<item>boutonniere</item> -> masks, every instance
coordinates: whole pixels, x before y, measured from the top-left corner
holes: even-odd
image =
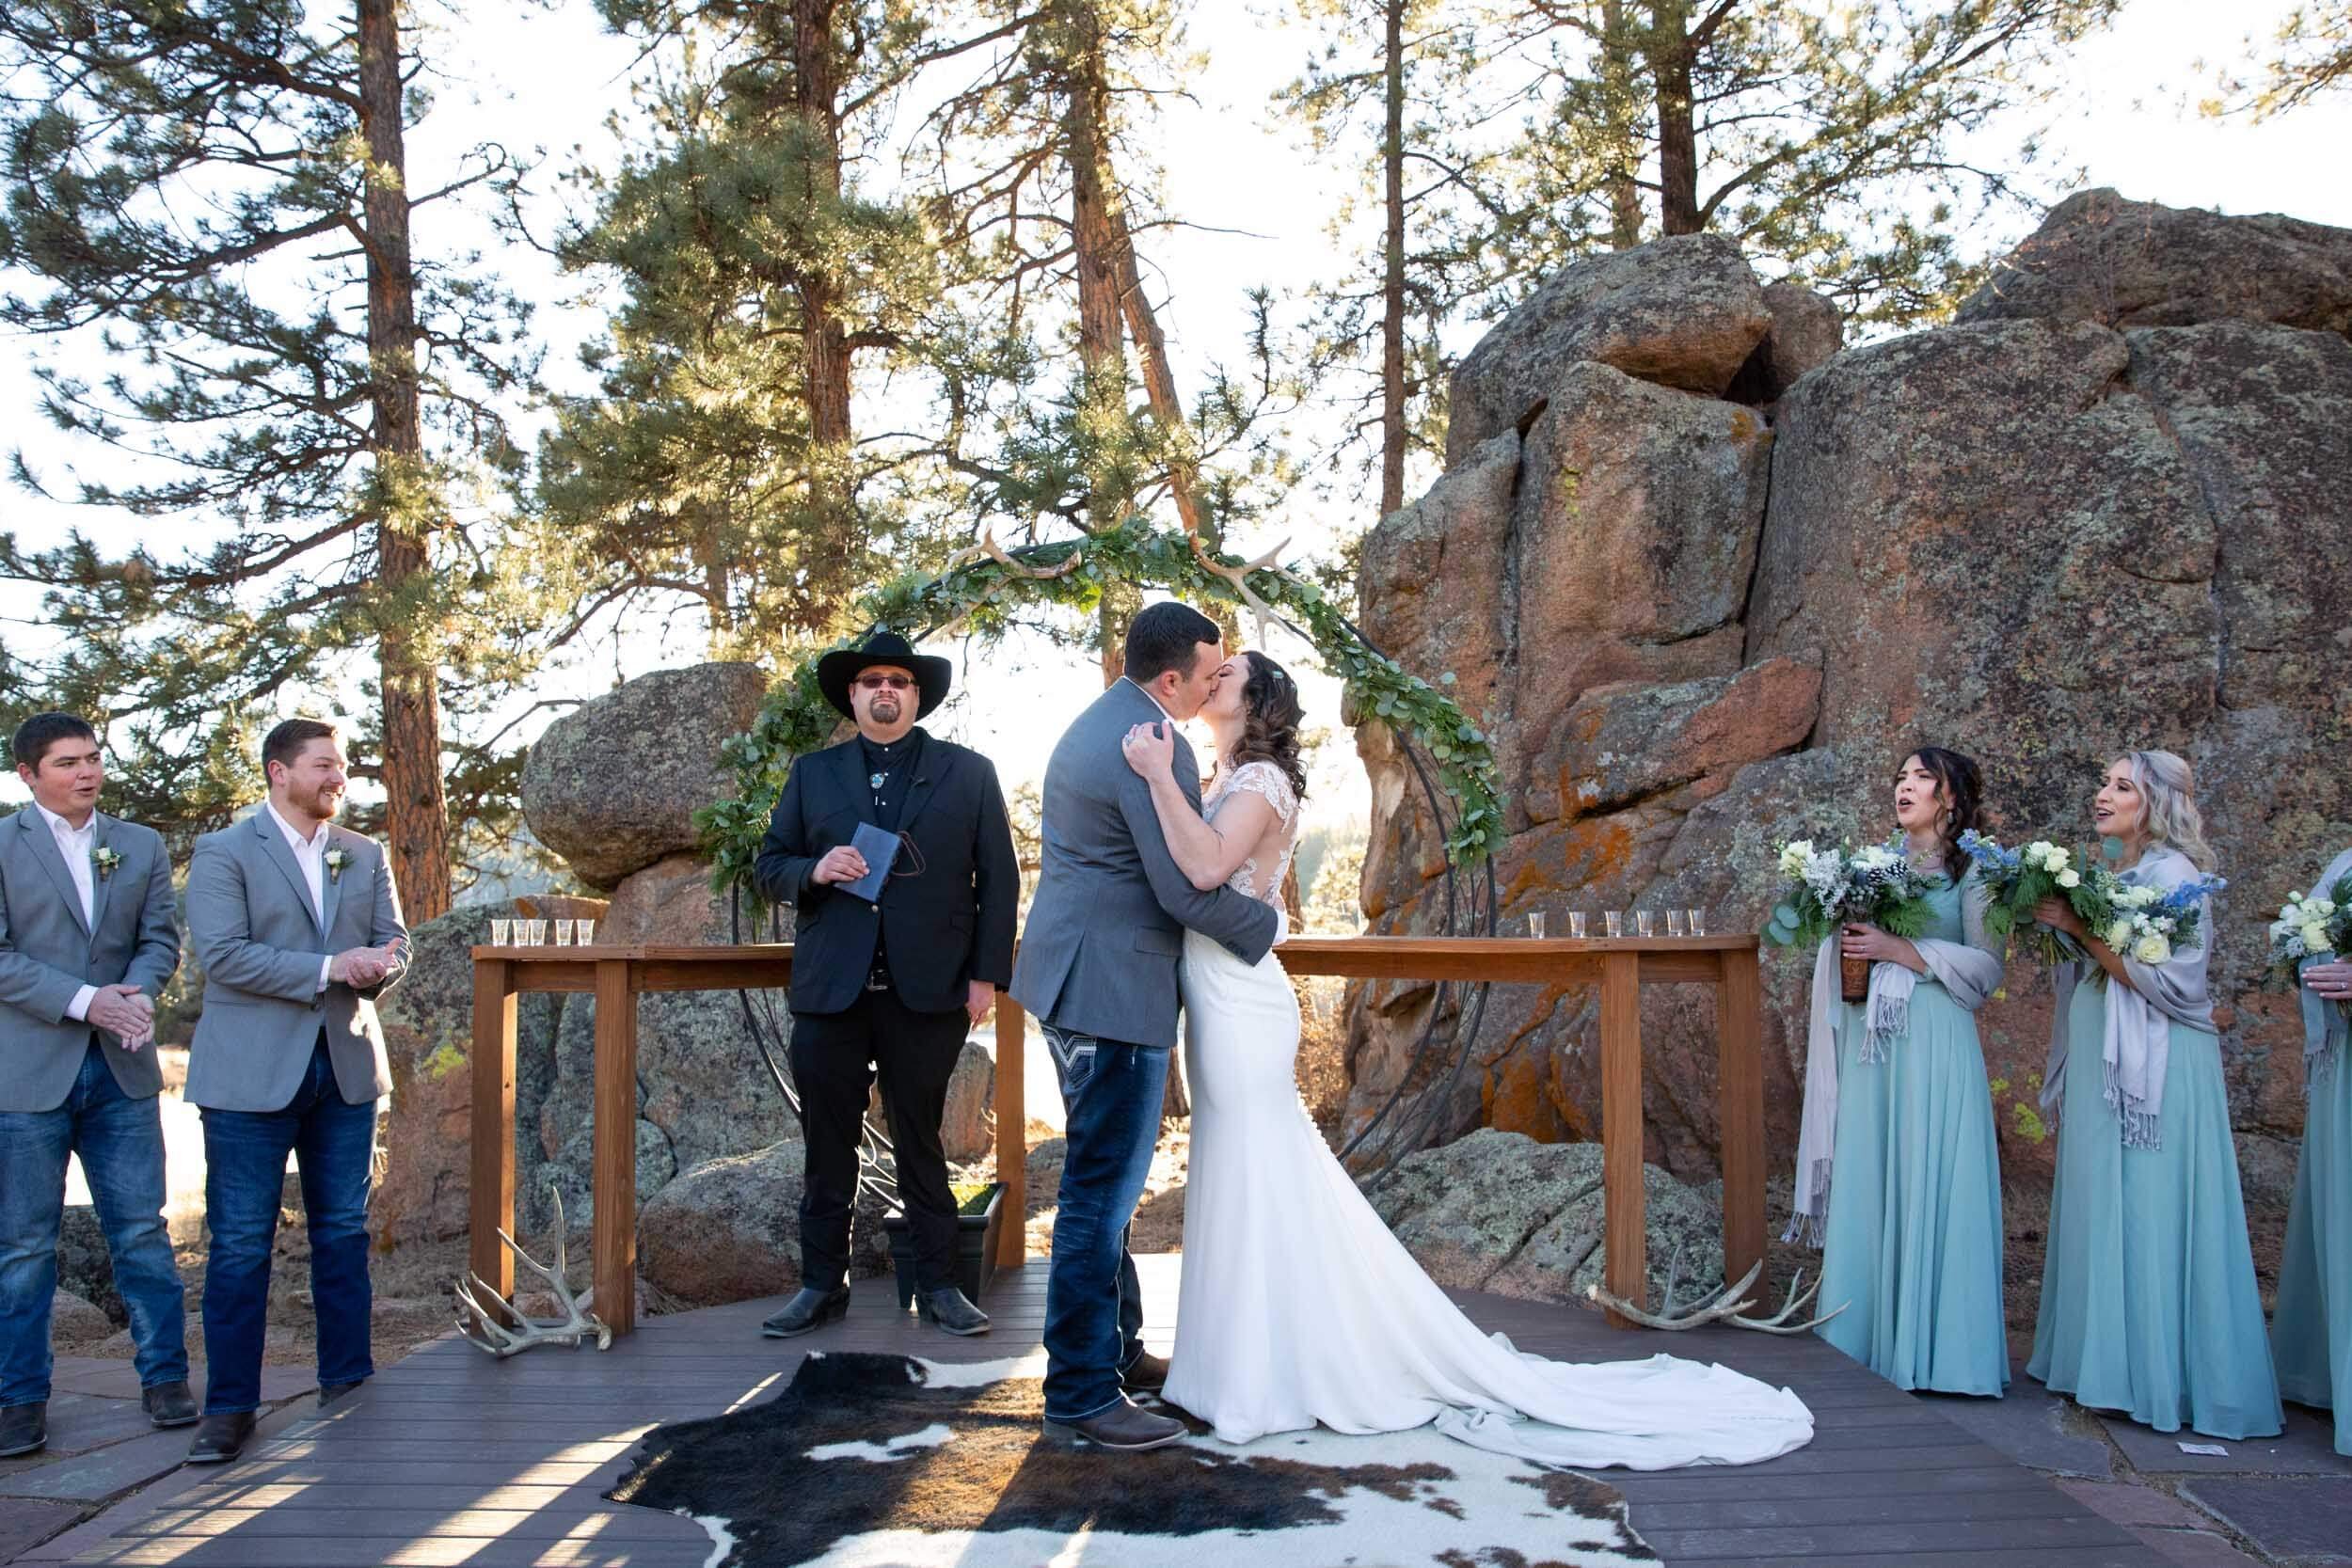
[[[348,863],[348,854],[341,848],[329,848],[323,857],[323,863],[327,871],[330,882],[339,881],[341,872]]]
[[[93,850],[91,860],[101,880],[107,879],[119,864],[121,857],[117,851],[108,847],[101,846]]]

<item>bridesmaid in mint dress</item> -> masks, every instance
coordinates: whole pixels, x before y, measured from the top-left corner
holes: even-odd
[[[2114,951],[2057,898],[2036,910],[2041,922],[2072,935],[2092,960],[2059,966],[2051,1055],[2042,1101],[2060,1120],[2041,1309],[2027,1373],[2087,1407],[2122,1412],[2153,1429],[2235,1439],[2279,1434],[2282,1414],[2252,1260],[2206,974],[2217,931],[2211,897],[2204,899],[2198,943],[2153,964]],[[2098,833],[2122,842],[2121,875],[2128,884],[2171,890],[2212,866],[2186,761],[2169,752],[2136,751],[2110,765],[2093,808]]]
[[[2352,1001],[2352,962],[2341,954],[2329,961],[2306,960],[2298,991],[2306,1040],[2307,1121],[2302,1155],[2292,1201],[2272,1333],[2280,1386],[2284,1398],[2317,1408],[2335,1410],[2334,1451],[2352,1457],[2352,1064],[2346,1063],[2348,1028],[2344,1007]],[[2332,861],[2313,889],[2324,892],[2352,869],[2352,848]]]
[[[1837,966],[1825,941],[1816,962],[1798,1215],[1791,1233],[1823,1245],[1820,1307],[1839,1311],[1816,1332],[1901,1388],[1998,1397],[2009,1380],[2003,1304],[2001,1201],[1992,1098],[1973,1013],[2001,983],[2002,959],[1983,930],[1984,894],[1956,840],[1979,824],[1979,770],[1966,756],[1931,746],[1907,758],[1894,780],[1896,818],[1915,863],[1932,868],[1931,930],[1909,942],[1867,925],[1848,925],[1836,941],[1843,955],[1871,960],[1869,997],[1860,1005],[1839,1001]]]

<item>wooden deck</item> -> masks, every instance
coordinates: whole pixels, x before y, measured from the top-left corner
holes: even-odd
[[[1001,1275],[988,1301],[996,1330],[981,1340],[954,1340],[897,1313],[889,1281],[860,1282],[850,1320],[800,1341],[765,1341],[755,1330],[771,1301],[652,1318],[607,1353],[538,1350],[501,1364],[451,1338],[433,1343],[380,1374],[354,1407],[288,1427],[223,1471],[188,1470],[40,1551],[51,1560],[217,1568],[375,1568],[379,1565],[596,1565],[599,1568],[700,1568],[711,1547],[702,1529],[682,1518],[603,1502],[636,1437],[663,1420],[713,1414],[771,1396],[789,1382],[803,1348],[911,1353],[940,1360],[1006,1358],[1036,1347],[1042,1323],[1043,1263]],[[1672,1337],[1612,1330],[1593,1312],[1470,1294],[1456,1296],[1478,1323],[1537,1353],[1574,1359],[1622,1358],[1663,1350],[1717,1360],[1793,1388],[1816,1412],[1817,1438],[1808,1449],[1763,1465],[1657,1473],[1601,1472],[1630,1499],[1633,1526],[1673,1568],[1796,1568],[1800,1564],[1972,1568],[2139,1568],[2164,1560],[2120,1528],[1943,1419],[1936,1404],[1893,1388],[1811,1336],[1782,1338],[1720,1328]],[[1172,1337],[1179,1258],[1140,1259],[1156,1348]]]

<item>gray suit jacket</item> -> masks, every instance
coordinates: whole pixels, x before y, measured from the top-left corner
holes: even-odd
[[[347,1103],[358,1104],[389,1093],[390,1082],[382,1035],[372,998],[399,982],[406,959],[383,982],[363,991],[337,981],[319,990],[320,961],[326,955],[406,937],[388,862],[379,845],[362,834],[330,824],[328,848],[349,858],[339,873],[323,879],[324,926],[313,912],[307,883],[292,847],[270,812],[265,808],[197,840],[188,876],[186,901],[189,936],[206,974],[203,1006],[191,1047],[185,1099],[201,1108],[276,1112],[293,1101],[324,1027],[340,1092]]]
[[[1042,872],[1021,942],[1010,993],[1042,1022],[1102,1038],[1166,1048],[1177,1040],[1177,968],[1184,927],[1200,931],[1253,964],[1269,950],[1279,931],[1278,916],[1270,905],[1231,890],[1197,891],[1170,856],[1145,781],[1128,767],[1120,743],[1133,724],[1162,720],[1161,709],[1139,686],[1123,680],[1114,684],[1067,729],[1050,758],[1042,793]],[[1175,776],[1196,807],[1199,803],[1199,775],[1190,748],[1178,733]]]
[[[29,804],[0,825],[0,1112],[47,1112],[64,1103],[85,1059],[93,1026],[66,1016],[80,987],[135,983],[153,1001],[179,965],[180,951],[169,861],[161,836],[152,830],[97,814],[96,845],[120,855],[120,863],[103,879],[92,870],[94,920],[86,927],[77,891],[57,843],[40,812]],[[121,1091],[133,1098],[152,1097],[161,1087],[154,1046],[130,1053],[102,1030],[105,1059]]]

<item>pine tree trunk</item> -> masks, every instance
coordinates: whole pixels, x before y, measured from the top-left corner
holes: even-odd
[[[1382,409],[1380,515],[1384,517],[1402,507],[1406,456],[1405,388],[1406,219],[1403,176],[1404,148],[1405,70],[1403,32],[1405,0],[1384,0],[1386,93],[1383,152],[1385,227],[1383,256],[1383,314],[1381,347]]]
[[[1124,402],[1126,379],[1122,339],[1119,258],[1121,246],[1108,171],[1107,126],[1108,96],[1100,26],[1091,0],[1061,0],[1070,52],[1065,60],[1064,152],[1072,182],[1072,238],[1077,288],[1081,388],[1086,403]],[[1106,689],[1123,673],[1123,639],[1140,595],[1106,588],[1097,610],[1097,653]],[[1128,498],[1107,494],[1098,487],[1089,497],[1089,527],[1104,531],[1119,524]]]
[[[372,369],[373,446],[378,505],[388,509],[375,522],[379,587],[388,599],[431,574],[427,541],[405,508],[417,494],[422,461],[408,196],[405,183],[404,103],[397,0],[358,0],[358,87],[370,167],[363,210],[368,262],[368,332]],[[406,919],[413,927],[446,913],[452,899],[450,831],[443,780],[437,676],[432,628],[419,628],[395,612],[380,629],[379,649],[383,744],[382,768],[393,874]]]
[[[1637,105],[1635,66],[1637,44],[1624,14],[1623,0],[1604,0],[1601,65],[1618,164],[1608,182],[1612,216],[1612,246],[1617,250],[1629,249],[1640,244],[1644,212],[1636,178],[1644,137],[1631,120]]]
[[[848,456],[853,437],[850,411],[851,355],[834,280],[821,262],[796,272],[804,357],[805,395],[813,451],[809,498],[828,554],[845,563],[856,546],[856,521],[848,484]],[[810,182],[800,198],[811,213],[836,204],[840,194],[839,104],[843,62],[831,29],[837,0],[794,0],[791,7],[792,110],[816,155],[803,162]]]
[[[1689,32],[1687,0],[1664,0],[1654,6],[1648,53],[1656,89],[1661,185],[1661,230],[1665,236],[1696,233],[1703,228],[1697,195],[1697,165],[1692,82],[1693,45]]]

